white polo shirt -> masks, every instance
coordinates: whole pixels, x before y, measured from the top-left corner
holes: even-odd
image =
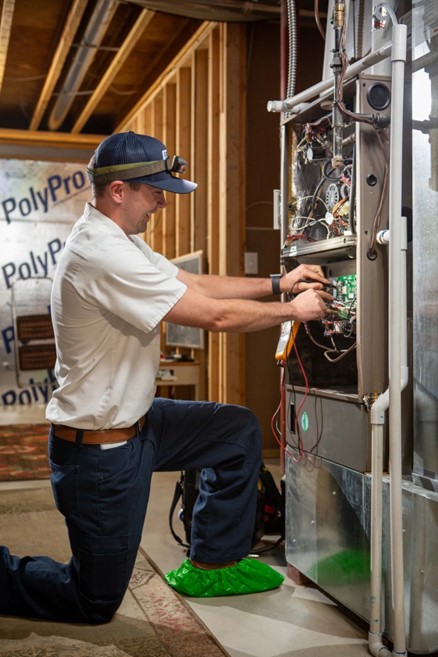
[[[131,426],[147,412],[154,398],[156,389],[155,377],[159,366],[160,346],[160,321],[182,296],[186,289],[185,285],[176,279],[177,267],[152,249],[137,236],[127,236],[117,224],[94,208],[91,204],[86,204],[84,214],[75,225],[67,241],[55,273],[52,292],[51,307],[57,350],[55,373],[59,386],[54,392],[46,410],[47,421],[83,429],[105,429]]]

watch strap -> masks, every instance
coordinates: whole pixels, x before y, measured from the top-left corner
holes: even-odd
[[[280,279],[282,278],[282,274],[272,274],[270,275],[272,286],[272,294],[277,295],[281,294],[280,283]]]

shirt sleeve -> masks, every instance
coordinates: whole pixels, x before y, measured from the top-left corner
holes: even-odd
[[[163,318],[184,294],[187,286],[176,278],[178,268],[165,258],[148,247],[144,249],[131,239],[129,247],[124,241],[123,249],[112,248],[108,251],[102,250],[102,256],[93,262],[92,269],[89,274],[86,295],[93,303],[97,303],[104,313],[111,313],[141,330],[149,332],[155,328]]]

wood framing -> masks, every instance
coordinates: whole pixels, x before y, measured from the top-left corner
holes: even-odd
[[[173,83],[167,83],[163,90],[164,101],[163,110],[163,140],[165,144],[176,144],[176,85]],[[168,258],[172,258],[176,256],[176,214],[175,199],[167,198],[167,206],[163,213],[163,252]]]
[[[151,246],[170,258],[199,250],[204,252],[206,272],[233,275],[242,275],[245,228],[245,193],[246,27],[238,24],[203,24],[202,28],[150,92],[131,114],[129,121],[118,130],[141,130],[162,139],[168,148],[170,157],[175,153],[190,161],[186,177],[199,183],[195,194],[179,195],[166,194],[167,208],[155,216],[148,228],[145,238]],[[245,400],[245,339],[242,334],[209,335],[208,345],[203,353],[194,351],[193,355],[202,365],[205,397],[218,401],[243,404]]]
[[[245,155],[246,73],[246,30],[244,26],[236,24],[222,24],[220,28],[222,35],[220,43],[221,53],[220,117],[219,132],[220,165],[219,242],[220,246],[219,261],[219,273],[238,276],[243,274],[243,258],[245,234],[245,219],[246,178]],[[220,397],[226,402],[243,404],[245,400],[245,336],[241,334],[227,334],[220,335],[221,345],[221,356]]]
[[[177,154],[184,157],[183,153],[190,153],[190,160],[192,160],[193,153],[191,151],[191,117],[192,113],[191,96],[191,89],[192,67],[184,66],[178,70],[177,75],[176,116],[176,133],[177,139],[176,150]],[[191,214],[192,194],[180,194],[176,196],[176,255],[179,256],[185,255],[191,251],[191,244],[190,240],[191,230]]]

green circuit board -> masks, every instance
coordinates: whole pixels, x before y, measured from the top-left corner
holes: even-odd
[[[337,301],[346,305],[347,306],[355,302],[357,291],[357,281],[355,273],[350,275],[340,276],[330,279],[332,284],[332,292],[333,296]]]

